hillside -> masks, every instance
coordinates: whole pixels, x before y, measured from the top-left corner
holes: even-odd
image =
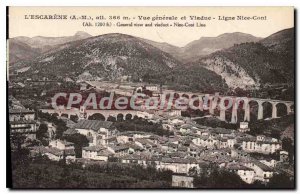
[[[55,37],[51,37],[37,36],[31,38],[22,36],[17,37],[10,39],[13,40],[17,40],[21,42],[25,43],[33,48],[37,48],[41,49],[42,52],[44,52],[52,48],[57,45],[63,44],[65,43],[74,41],[84,39],[91,37],[91,35],[87,33],[79,31],[72,36]]]
[[[124,76],[132,76],[133,80],[138,80],[150,72],[167,72],[173,67],[179,64],[175,59],[168,54],[132,36],[121,34],[107,34],[61,45],[58,49],[53,50],[30,62],[25,62],[16,64],[17,68],[29,66],[31,68],[24,74],[33,77],[44,77],[53,78],[70,76],[76,80],[80,77],[90,76],[94,79],[103,79],[114,80]]]
[[[261,43],[272,51],[278,53],[285,53],[289,54],[289,53],[293,54],[293,52],[290,52],[294,50],[294,28],[289,28],[275,33],[260,41]]]
[[[41,53],[39,49],[37,49],[33,48],[25,43],[22,42],[17,40],[14,40],[9,42],[9,63],[11,64],[21,60],[28,60],[36,57],[40,55]]]
[[[182,62],[182,56],[184,55],[184,51],[183,48],[172,45],[165,42],[156,42],[151,40],[139,38],[143,41],[163,51],[170,54],[172,56],[177,59],[177,60]]]
[[[10,64],[23,60],[29,60],[34,58],[40,55],[41,54],[53,49],[62,44],[79,40],[85,39],[90,37],[92,36],[87,33],[83,32],[78,32],[73,35],[74,36],[54,37],[45,37],[41,36],[31,37],[33,38],[22,36],[16,37],[9,39],[9,46]]]
[[[234,89],[236,88],[249,89],[258,88],[275,85],[291,85],[294,81],[294,51],[293,44],[294,38],[292,34],[293,29],[287,29],[274,34],[264,39],[257,43],[244,43],[236,45],[232,47],[215,52],[207,56],[203,57],[193,64],[197,64],[210,70],[221,76],[229,87]]]
[[[212,54],[200,60],[201,64],[205,64],[204,67],[208,69],[213,71],[224,78],[228,86],[232,88],[237,88],[237,87],[245,89],[248,88],[256,88],[261,86],[265,84],[284,83],[288,81],[286,77],[288,73],[284,71],[285,67],[285,61],[275,53],[272,52],[262,45],[258,43],[244,43]]]
[[[198,40],[193,41],[189,43],[183,47],[178,47],[171,45],[167,43],[161,43],[153,41],[142,39],[144,41],[170,54],[178,60],[184,63],[192,62],[202,57],[212,53],[236,45],[234,44],[239,44],[249,42],[256,42],[262,39],[248,34],[237,32],[235,33],[228,33],[222,34],[216,37],[202,37]]]
[[[235,44],[239,44],[249,42],[256,42],[260,40],[261,38],[256,37],[252,35],[238,32],[234,33],[227,33],[220,35],[216,37],[203,37],[198,40],[193,41],[185,46],[184,49],[185,57],[184,55],[183,60],[188,61],[193,61],[196,59],[214,52],[234,46]]]
[[[143,81],[151,83],[166,84],[175,89],[188,91],[229,92],[239,88],[246,90],[259,89],[259,91],[264,90],[264,96],[268,97],[269,93],[276,90],[276,96],[283,94],[283,99],[287,96],[283,91],[293,91],[294,75],[294,40],[293,33],[294,29],[287,29],[276,33],[262,40],[251,35],[240,33],[232,33],[224,34],[214,38],[202,38],[189,44],[185,47],[181,48],[165,43],[160,43],[123,34],[108,34],[56,45],[55,48],[48,51],[30,61],[21,61],[13,65],[13,70],[23,69],[24,73],[19,76],[30,77],[34,79],[44,77],[51,79],[70,77],[74,80],[108,80],[112,81],[122,79],[129,79],[132,81]],[[185,56],[187,59],[193,57],[196,61],[185,63],[179,58],[184,55],[184,51],[189,51],[190,57]],[[205,50],[208,54],[204,56],[197,55],[199,50]],[[246,43],[237,44],[241,41]],[[231,45],[229,48],[223,48]]]
[[[294,28],[289,28],[291,29],[286,29],[273,34],[270,36],[260,41],[263,45],[273,52],[274,52],[280,56],[286,63],[284,71],[288,72],[289,74],[287,75],[290,75],[294,73],[295,69],[295,35]],[[295,79],[291,79],[288,81],[293,82],[294,80]],[[294,77],[293,75],[292,78]]]
[[[229,89],[227,85],[222,77],[214,72],[203,67],[197,64],[192,66],[180,65],[175,67],[169,72],[165,72],[153,73],[146,76],[144,80],[151,83],[164,84],[169,85],[171,89],[183,91],[200,92],[198,91],[210,93],[221,92],[225,92]]]

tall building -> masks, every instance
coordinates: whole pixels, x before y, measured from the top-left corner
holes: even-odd
[[[9,97],[9,112],[10,130],[10,134],[13,135],[17,133],[22,134],[26,136],[26,138],[35,139],[36,137],[36,133],[37,129],[36,127],[35,112],[32,110],[27,109],[18,101],[14,98],[13,97]]]

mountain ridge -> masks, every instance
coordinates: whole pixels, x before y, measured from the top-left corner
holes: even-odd
[[[292,84],[294,81],[293,77],[294,62],[293,57],[294,49],[293,44],[294,40],[293,36],[289,36],[289,34],[293,34],[293,28],[291,29],[287,29],[273,34],[255,43],[242,43],[229,48],[218,51],[199,59],[196,63],[208,69],[213,71],[224,79],[229,87],[234,89],[239,88],[245,89],[248,88],[259,88],[266,85],[270,85],[278,83],[287,83]]]
[[[256,42],[262,39],[253,35],[240,32],[234,32],[232,33],[227,33],[221,34],[215,37],[201,37],[197,40],[192,41],[188,43],[183,47],[179,47],[163,42],[162,43],[149,40],[143,39],[154,46],[164,51],[169,53],[178,60],[184,63],[188,63],[196,60],[204,56],[222,49],[231,47],[235,44],[238,44],[248,42]]]
[[[292,36],[294,33],[293,28],[284,30],[275,33],[263,39],[247,34],[238,32],[221,34],[217,37],[203,37],[180,48],[167,43],[161,43],[125,34],[117,33],[111,33],[87,38],[61,44],[36,57],[29,62],[20,62],[15,64],[15,69],[27,67],[31,76],[48,76],[50,71],[50,76],[55,77],[55,71],[59,71],[59,77],[63,77],[62,72],[76,80],[83,77],[89,77],[100,80],[115,80],[124,77],[128,77],[134,81],[143,81],[167,84],[173,85],[174,88],[180,88],[184,90],[203,90],[207,91],[222,90],[234,90],[238,88],[247,90],[258,89],[265,86],[281,83],[286,84],[291,84],[294,80],[293,76],[294,62],[294,37]],[[196,51],[206,48],[217,49],[203,56],[196,55],[190,58],[192,62],[183,62],[178,59],[184,53],[183,49]],[[208,41],[205,47],[201,46]]]
[[[167,71],[174,66],[179,64],[173,57],[166,53],[149,44],[144,42],[133,36],[115,33],[86,38],[86,39],[76,41],[62,45],[59,51],[55,51],[46,53],[32,61],[30,63],[16,64],[16,67],[20,66],[30,66],[29,72],[34,76],[45,76],[50,73],[53,77],[58,71],[62,76],[64,75],[77,78],[82,74],[87,72],[97,79],[108,79],[113,80],[125,76],[131,76],[138,80],[142,78],[144,74],[159,71]]]
[[[91,35],[87,33],[82,31],[78,31],[72,36],[55,37],[35,36],[33,37],[19,36],[12,38],[9,39],[9,44],[14,46],[13,47],[9,46],[9,54],[11,55],[9,63],[12,64],[18,61],[23,60],[29,60],[56,47],[56,46],[70,42],[87,38],[91,37]],[[17,46],[21,44],[26,45],[26,50],[23,46]],[[23,55],[21,53],[27,53]],[[15,56],[18,55],[18,57]],[[20,54],[15,54],[18,53]]]

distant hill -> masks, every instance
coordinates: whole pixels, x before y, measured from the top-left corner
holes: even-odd
[[[155,83],[159,84],[162,83],[168,85],[172,89],[181,91],[200,92],[212,93],[219,92],[225,92],[229,89],[224,79],[213,71],[207,69],[200,65],[196,64],[191,66],[181,65],[175,66],[171,71],[165,72],[161,72],[149,74],[144,80],[151,83]]]
[[[245,89],[250,88],[258,88],[266,85],[279,84],[285,83],[290,84],[294,82],[294,77],[293,73],[294,62],[291,58],[294,54],[293,44],[294,38],[291,34],[292,29],[288,29],[274,34],[264,39],[257,43],[244,43],[225,49],[213,53],[200,59],[193,64],[198,64],[222,76],[226,83],[230,88],[241,88]]]
[[[165,43],[160,43],[123,34],[108,34],[87,38],[84,33],[76,34],[83,39],[78,40],[69,38],[54,40],[50,39],[46,45],[45,41],[36,41],[45,48],[48,43],[53,48],[48,48],[47,52],[40,53],[41,48],[32,48],[30,40],[26,43],[14,40],[10,44],[13,51],[9,53],[16,62],[12,67],[13,70],[23,69],[23,73],[18,76],[37,78],[45,77],[52,79],[70,77],[74,80],[86,79],[109,80],[118,80],[124,76],[134,81],[145,81],[151,83],[166,84],[175,89],[189,91],[213,92],[217,91],[221,92],[232,91],[239,88],[244,90],[260,89],[275,86],[280,90],[291,91],[294,80],[294,28],[275,33],[266,38],[262,39],[243,33],[228,33],[212,38],[201,38],[181,48]],[[24,61],[19,59],[26,56],[31,60]]]
[[[114,80],[124,76],[131,76],[133,80],[138,80],[142,79],[144,75],[157,72],[167,72],[173,67],[179,64],[173,57],[151,45],[146,43],[135,37],[122,34],[107,34],[60,45],[57,49],[54,49],[50,52],[46,53],[30,62],[21,62],[15,65],[16,68],[25,67],[27,66],[31,68],[25,73],[33,76],[56,77],[54,78],[68,76],[74,78],[75,80],[88,75],[94,79],[99,79]]]
[[[260,42],[270,50],[274,52],[279,53],[294,54],[294,37],[295,35],[294,28],[290,28],[288,29],[282,30],[271,35],[261,40]]]
[[[65,43],[74,41],[84,39],[91,37],[91,35],[87,33],[78,31],[75,35],[71,36],[59,37],[45,37],[41,36],[31,37],[33,38],[22,36],[16,37],[9,39],[9,45],[10,63],[14,63],[21,60],[28,60],[33,58],[37,56],[42,53],[44,53],[60,45]]]
[[[294,82],[294,77],[293,75],[295,71],[295,35],[294,28],[289,28],[291,29],[286,29],[273,34],[270,36],[260,41],[264,46],[265,46],[271,51],[279,55],[283,62],[284,61],[285,61],[284,70],[282,71],[286,72],[289,80],[289,82]]]
[[[184,55],[184,50],[180,47],[175,46],[167,43],[165,42],[156,42],[151,40],[139,38],[143,41],[163,51],[170,54],[171,55],[179,61],[183,62],[182,61],[182,57],[180,56]]]
[[[147,40],[143,40],[150,44],[170,54],[178,60],[184,63],[192,62],[202,57],[212,53],[236,45],[234,44],[239,44],[249,42],[256,42],[262,39],[252,35],[238,32],[234,33],[227,33],[220,35],[216,37],[202,37],[198,40],[193,41],[183,47],[178,47],[171,45],[167,43],[161,43]]]
[[[203,37],[198,40],[193,41],[185,46],[184,49],[185,57],[184,55],[183,60],[190,61],[192,61],[198,58],[212,53],[220,50],[234,46],[235,44],[239,44],[249,42],[256,42],[260,40],[261,38],[256,37],[252,35],[238,32],[234,33],[227,33],[220,35],[216,37]]]
[[[22,42],[17,40],[14,40],[9,42],[9,61],[11,64],[21,60],[28,60],[36,57],[40,55],[41,53],[39,49],[33,48],[25,43]]]

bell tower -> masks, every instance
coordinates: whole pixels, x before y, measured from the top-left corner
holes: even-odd
[[[79,119],[86,119],[87,118],[86,107],[84,106],[80,106],[79,114],[80,112],[79,117]]]

